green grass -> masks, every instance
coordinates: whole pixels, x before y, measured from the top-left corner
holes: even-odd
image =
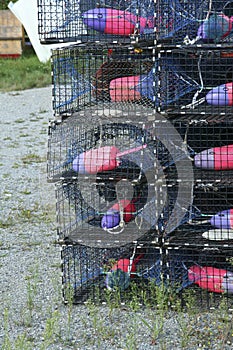
[[[38,59],[33,49],[30,47],[24,49],[22,56],[16,59],[0,59],[0,92],[18,91],[27,89],[38,88],[47,86],[51,84],[51,65],[50,61],[46,63],[41,63]]]

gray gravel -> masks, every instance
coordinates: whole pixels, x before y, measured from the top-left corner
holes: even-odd
[[[159,318],[154,310],[144,309],[133,311],[122,307],[112,310],[106,306],[64,305],[62,299],[62,290],[60,264],[60,249],[56,243],[55,196],[53,184],[48,184],[46,180],[47,124],[52,117],[51,96],[51,87],[20,92],[0,93],[1,117],[0,170],[1,181],[0,244],[0,290],[1,294],[0,313],[0,346],[2,350],[9,349],[74,349],[78,350],[99,349],[107,350],[122,349],[142,350],[157,349],[232,349],[230,325],[231,316],[227,312],[224,318],[217,313],[212,314],[205,312],[194,315],[169,313]],[[164,322],[163,327],[159,329],[161,318]]]

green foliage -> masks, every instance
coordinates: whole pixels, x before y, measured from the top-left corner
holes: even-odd
[[[0,74],[1,78],[0,83],[0,91],[4,92],[11,91],[17,91],[34,88],[38,88],[47,86],[51,84],[51,66],[50,62],[45,63],[41,63],[38,59],[33,50],[31,49],[25,49],[22,56],[16,59],[0,59]]]
[[[8,0],[0,0],[0,10],[4,10],[8,9],[8,5],[10,1]],[[13,3],[17,1],[18,0],[12,0]]]
[[[3,344],[1,348],[3,350],[10,350],[12,349],[10,340],[9,335],[9,312],[8,308],[5,308],[4,311],[3,317],[3,321],[4,335]]]

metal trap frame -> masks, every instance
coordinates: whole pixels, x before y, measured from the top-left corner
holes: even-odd
[[[53,51],[52,61],[53,65],[53,106],[55,114],[71,113],[95,104],[97,108],[102,108],[103,103],[108,104],[110,109],[113,103],[124,103],[126,110],[140,105],[159,110],[180,109],[187,105],[191,104],[195,95],[200,89],[200,77],[198,65],[198,59],[193,60],[193,77],[189,76],[190,67],[189,57],[186,51],[182,52],[178,51],[170,54],[150,48],[143,47],[123,46],[123,47],[92,43],[88,46],[76,45],[68,47],[64,47]],[[194,74],[196,68],[196,74]]]
[[[155,37],[154,30],[155,5],[153,0],[145,0],[142,2],[138,0],[117,1],[115,0],[102,0],[98,1],[90,0],[83,0],[79,1],[69,0],[38,0],[38,30],[41,43],[49,44],[47,43],[75,42],[79,41],[86,42],[112,42],[125,43],[137,40],[151,40]]]
[[[168,1],[170,0],[158,0],[156,3],[156,37],[157,43],[165,46],[168,44],[190,46],[196,45],[201,46],[205,46],[212,43],[223,45],[227,45],[232,42],[231,27],[232,5],[232,1],[206,0],[203,1],[199,0],[190,1],[180,0]]]
[[[103,104],[106,109],[111,109],[123,104],[125,109],[129,110],[143,106],[169,115],[176,114],[211,114],[216,115],[223,114],[232,115],[233,53],[232,48],[221,49],[217,46],[198,48],[172,48],[168,46],[158,49],[128,46],[123,47],[92,43],[88,45],[75,45],[54,50],[52,55],[53,77],[53,107],[55,115],[67,115],[92,106],[96,109],[103,109]]]
[[[152,289],[161,288],[167,293],[180,298],[184,307],[188,295],[192,295],[193,307],[217,308],[223,300],[231,308],[233,303],[232,294],[232,254],[228,248],[213,248],[205,247],[198,249],[194,247],[167,247],[162,249],[154,244],[143,242],[113,249],[100,249],[77,245],[62,246],[61,250],[63,277],[63,298],[66,303],[71,300],[77,304],[83,303],[89,300],[100,303],[109,303],[109,298],[114,299],[115,294],[124,305],[136,293],[142,305],[145,301],[139,291],[143,288],[145,298],[156,305],[156,294]]]
[[[70,298],[76,303],[89,299],[106,301],[107,293],[120,290],[121,301],[131,297],[132,284],[145,289],[149,295],[153,295],[156,286],[165,286],[166,291],[171,290],[182,298],[188,288],[197,298],[199,305],[210,307],[218,305],[224,297],[232,307],[233,281],[232,252],[233,244],[233,121],[232,114],[233,96],[232,1],[206,0],[202,1],[162,0],[141,2],[133,1],[106,1],[38,0],[39,12],[39,35],[42,43],[69,42],[69,46],[61,47],[52,51],[53,105],[54,115],[49,127],[47,172],[49,181],[56,183],[57,234],[61,249],[64,302],[69,302]],[[126,34],[127,18],[130,19],[130,33]],[[117,14],[112,23],[108,15]],[[97,14],[99,24],[97,29],[94,20]],[[104,31],[108,23],[108,32]]]
[[[97,174],[78,174],[68,171],[67,176],[56,177],[57,219],[59,241],[63,246],[64,251],[87,248],[91,250],[116,249],[135,244],[143,245],[144,249],[152,246],[156,256],[158,251],[163,255],[159,257],[155,268],[144,255],[143,262],[147,272],[139,272],[135,280],[140,284],[143,280],[148,286],[148,280],[158,279],[158,285],[167,276],[168,286],[180,285],[178,293],[187,288],[193,288],[196,296],[208,307],[219,302],[225,292],[215,292],[211,297],[207,287],[200,287],[197,282],[189,279],[188,270],[191,263],[198,268],[202,265],[197,257],[206,249],[210,253],[213,249],[218,251],[222,258],[222,263],[212,265],[210,256],[210,267],[223,268],[233,271],[227,260],[231,258],[233,239],[231,227],[226,229],[220,226],[226,221],[221,220],[221,213],[227,210],[228,226],[233,200],[231,159],[232,155],[231,149],[233,142],[233,120],[224,115],[214,116],[210,115],[196,116],[186,115],[169,119],[163,118],[159,121],[159,114],[156,114],[157,119],[151,123],[140,124],[130,123],[130,130],[143,130],[143,141],[149,143],[150,133],[161,138],[152,137],[150,154],[153,178],[147,178],[147,171],[138,182],[142,160],[138,169],[134,164],[126,163],[110,172],[103,171]],[[116,195],[116,188],[119,183],[124,187],[122,192],[124,200],[130,195],[128,184],[133,184],[134,212],[126,212],[131,216],[128,222],[124,222],[124,212],[120,213],[121,207],[117,207],[118,219],[122,213],[123,223],[110,228],[104,229],[101,225],[103,218],[113,207],[119,199]],[[229,170],[224,163],[224,158],[220,168],[206,168],[206,160],[195,164],[195,158],[209,149],[222,149],[229,146],[228,152],[221,154],[229,158]],[[74,292],[76,302],[83,300],[83,293],[79,294],[79,289],[85,289],[85,298],[92,297],[99,295],[106,289],[106,274],[100,273],[86,290],[85,283]],[[131,279],[119,271],[114,274],[113,282],[110,273],[109,282],[114,284],[116,279],[127,285]],[[183,162],[186,157],[191,164],[193,177],[192,180]],[[173,141],[174,134],[167,132],[172,129],[176,131],[181,140],[180,146]],[[58,125],[64,128],[74,121],[71,116]],[[106,130],[109,136],[109,126],[122,129],[122,124],[109,123]],[[152,186],[155,191],[155,196],[148,197],[148,186]],[[106,139],[107,144],[114,144],[111,137]],[[179,177],[179,168],[183,173],[183,181]],[[130,294],[127,287],[122,298]],[[162,138],[163,130],[167,131],[166,138]],[[186,256],[186,262],[182,261],[183,251]],[[176,270],[171,263],[170,259],[175,261]],[[64,288],[66,289],[67,280],[64,276]],[[63,272],[68,270],[66,260]],[[178,195],[182,183],[182,196]],[[88,136],[90,151],[95,144],[91,145]],[[225,296],[232,302],[228,292]],[[183,197],[188,194],[189,202]],[[157,165],[157,178],[154,171]],[[219,220],[213,221],[217,214]],[[147,129],[148,125],[152,125],[151,129]],[[64,140],[69,141],[67,135]],[[136,162],[134,157],[131,162]],[[163,168],[158,168],[159,163]],[[228,255],[224,256],[226,250]],[[140,150],[143,159],[144,155]],[[67,254],[63,252],[63,257]],[[155,132],[156,128],[160,131]]]

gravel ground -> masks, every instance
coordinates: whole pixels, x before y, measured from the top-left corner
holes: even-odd
[[[0,171],[1,181],[0,244],[0,290],[1,294],[0,313],[0,346],[2,350],[9,349],[74,349],[78,350],[99,349],[107,350],[122,349],[142,350],[159,349],[211,349],[233,349],[231,324],[231,315],[227,312],[223,315],[216,313],[178,314],[170,312],[159,317],[154,310],[146,308],[134,311],[126,308],[112,309],[106,306],[64,305],[61,292],[60,249],[56,244],[55,197],[54,186],[46,182],[47,122],[52,118],[51,95],[51,87],[20,92],[0,93],[1,119]]]

